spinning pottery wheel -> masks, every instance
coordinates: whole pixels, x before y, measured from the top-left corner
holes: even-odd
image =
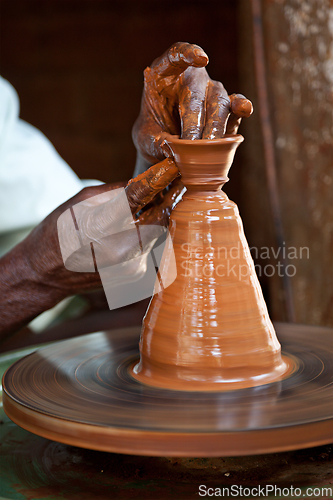
[[[176,261],[170,258],[170,248],[166,247],[158,275],[159,290],[154,297],[144,320],[139,349],[139,330],[133,329],[105,334],[99,333],[69,340],[42,349],[13,364],[3,376],[4,408],[8,416],[20,426],[39,435],[68,444],[99,450],[142,455],[171,456],[205,456],[242,455],[295,449],[329,443],[333,440],[333,356],[332,329],[280,324],[276,325],[277,335],[269,318],[256,275],[236,205],[221,191],[237,147],[244,138],[236,135],[217,140],[184,141],[170,137],[167,141],[182,175],[187,192],[172,214],[169,224]],[[230,258],[235,269],[242,269],[242,275],[236,272],[220,274],[217,269],[226,271]],[[173,282],[170,278],[176,262],[177,276]],[[233,257],[235,247],[240,252]]]
[[[332,329],[277,324],[277,332],[288,354],[295,357],[297,367],[292,375],[282,381],[258,387],[220,392],[199,392],[174,391],[151,387],[139,383],[130,375],[130,368],[138,359],[138,328],[104,334],[98,333],[64,341],[39,350],[11,366],[4,376],[4,410],[15,423],[32,432],[56,441],[98,450],[152,456],[229,456],[289,450],[332,442]]]

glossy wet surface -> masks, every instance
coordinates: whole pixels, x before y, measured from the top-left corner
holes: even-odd
[[[219,390],[232,390],[259,386],[279,380],[290,369],[281,358],[281,348],[269,316],[250,252],[237,206],[221,189],[228,179],[228,174],[237,148],[244,138],[239,135],[230,135],[217,140],[184,140],[167,135],[165,141],[172,153],[181,174],[181,180],[187,190],[171,214],[169,224],[172,247],[165,247],[159,271],[162,281],[166,286],[154,295],[144,318],[140,346],[140,362],[134,369],[135,378],[142,383],[171,390],[196,391],[216,390],[216,384],[221,383]]]

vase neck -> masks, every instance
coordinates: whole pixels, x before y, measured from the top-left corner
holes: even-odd
[[[192,194],[197,193],[209,193],[220,192],[223,188],[227,181],[228,183],[229,178],[223,179],[224,180],[221,179],[213,180],[209,182],[205,181],[201,183],[197,182],[193,183],[187,182],[182,178],[182,181],[187,189],[187,192]]]

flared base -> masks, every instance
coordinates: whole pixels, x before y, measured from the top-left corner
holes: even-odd
[[[295,364],[293,360],[285,356],[281,356],[280,363],[275,364],[273,368],[268,369],[266,372],[261,369],[246,369],[246,376],[242,376],[242,371],[238,368],[215,370],[204,369],[182,368],[178,370],[176,367],[169,368],[160,363],[156,366],[152,365],[149,359],[141,355],[141,359],[139,363],[135,364],[132,369],[131,374],[135,379],[142,383],[150,386],[173,390],[190,391],[226,391],[249,388],[264,385],[282,380],[292,374],[295,368]]]

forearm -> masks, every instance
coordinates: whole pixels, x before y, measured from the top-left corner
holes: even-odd
[[[60,290],[49,286],[42,283],[31,265],[28,255],[22,242],[0,260],[0,342],[13,333],[22,327],[42,312],[54,306],[63,298]]]
[[[63,225],[58,226],[60,217],[72,207],[90,199],[96,202],[90,202],[90,211],[86,218],[91,223],[85,226],[82,219],[79,224],[81,230],[88,241],[92,241],[102,249],[105,247],[108,258],[113,255],[118,263],[133,259],[135,251],[141,251],[137,243],[137,234],[134,230],[135,242],[127,238],[120,232],[116,234],[108,234],[115,219],[117,224],[122,220],[121,206],[104,200],[102,204],[96,201],[97,195],[102,195],[113,189],[117,189],[118,185],[109,186],[103,185],[84,189],[53,212],[30,233],[27,238],[14,248],[0,260],[0,342],[44,311],[53,307],[65,297],[97,289],[102,286],[99,274],[92,265],[92,256],[89,244],[89,260],[87,265],[85,253],[79,257],[79,269],[72,270],[64,265],[58,235],[59,227],[65,236],[75,229],[72,218],[62,220]],[[146,174],[131,182],[126,187],[127,200],[133,214],[137,213],[171,182],[180,173],[170,158]],[[157,225],[161,224],[165,225],[173,199],[168,200],[166,204],[161,203],[151,207],[144,217],[153,216]],[[150,237],[155,240],[155,234]],[[117,242],[117,235],[121,239]]]

